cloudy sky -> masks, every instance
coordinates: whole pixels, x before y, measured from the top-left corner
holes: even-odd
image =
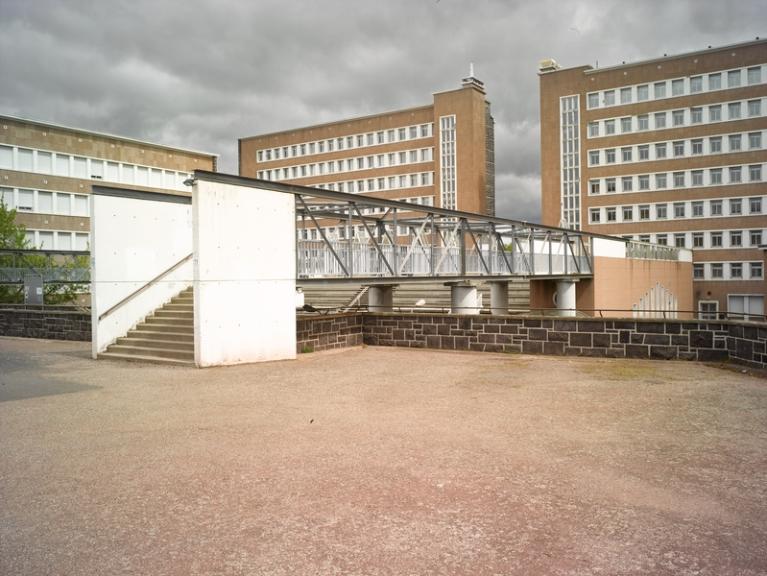
[[[236,173],[238,137],[429,103],[433,92],[456,88],[474,61],[475,75],[484,81],[496,121],[497,202],[499,215],[536,221],[539,217],[539,139],[537,62],[551,56],[565,67],[598,63],[603,66],[753,39],[767,34],[763,28],[767,11],[765,0],[713,1],[693,0],[613,2],[546,0],[531,1],[497,0],[89,0],[0,0],[0,114],[9,114],[219,153],[221,171]]]

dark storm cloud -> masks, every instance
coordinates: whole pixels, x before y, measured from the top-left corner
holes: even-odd
[[[755,28],[763,19],[763,3],[756,0],[734,3],[687,1],[605,2],[408,0],[298,1],[188,0],[184,2],[125,1],[0,0],[0,112],[221,153],[221,170],[236,172],[236,141],[238,137],[430,102],[431,93],[456,87],[474,61],[477,76],[485,81],[495,118],[498,214],[531,220],[539,218],[539,137],[537,61],[554,56],[564,66],[591,64],[608,65],[746,40],[764,32]]]

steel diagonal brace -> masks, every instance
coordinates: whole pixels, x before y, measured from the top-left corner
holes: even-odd
[[[362,223],[369,237],[384,263],[389,270],[392,276],[396,275],[393,269],[390,265],[379,245],[364,219],[363,219],[357,206],[354,204],[353,206],[354,210],[362,220]]]
[[[471,238],[477,251],[478,255],[483,267],[488,275],[492,274],[482,254],[481,248],[470,226],[467,226],[466,228],[467,229]]]
[[[420,238],[421,234],[425,227],[428,221],[424,221],[421,225],[417,233],[412,226],[407,226],[411,234],[414,234],[414,237],[402,262],[399,267],[398,274],[401,275],[407,262],[413,253],[416,247],[420,244],[423,251],[423,246]],[[424,252],[425,255],[425,249]]]
[[[344,273],[348,278],[350,276],[347,268],[344,263],[339,257],[328,240],[322,228],[318,223],[311,211],[309,211],[305,201],[304,201],[303,197],[299,196],[298,197],[300,201],[306,210],[315,227],[318,229],[321,237],[344,272]]]
[[[458,221],[453,229],[450,233],[450,238],[449,243],[445,238],[440,229],[438,229],[439,235],[445,245],[445,249],[443,253],[437,263],[435,267],[435,274],[437,274],[444,260],[449,254],[449,248],[451,248],[454,243],[456,239],[456,235],[458,230],[461,226],[461,221]],[[451,261],[453,260],[451,256]]]

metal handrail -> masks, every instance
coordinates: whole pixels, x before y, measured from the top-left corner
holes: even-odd
[[[99,316],[99,321],[103,320],[103,319],[146,290],[153,285],[188,261],[193,257],[193,253],[191,253],[186,256],[158,275],[121,300]]]

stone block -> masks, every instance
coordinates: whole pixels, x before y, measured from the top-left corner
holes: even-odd
[[[551,355],[564,355],[564,348],[565,346],[563,342],[543,342],[543,353]]]
[[[649,358],[649,346],[632,344],[626,344],[626,358]]]
[[[713,332],[709,331],[694,330],[689,332],[689,346],[692,348],[713,348],[714,346],[713,342],[714,338]]]
[[[661,322],[637,322],[637,326],[636,331],[642,333],[654,333],[663,334],[665,331],[665,323]]]
[[[654,359],[662,359],[666,360],[675,359],[677,355],[677,348],[670,346],[650,346],[650,357]]]
[[[666,334],[644,334],[644,344],[655,345],[666,346],[670,344],[670,336]]]
[[[543,351],[543,342],[539,341],[524,341],[522,344],[522,352],[526,354],[541,354]]]
[[[557,331],[569,332],[573,332],[577,331],[577,322],[572,320],[553,320],[553,329]]]
[[[583,321],[579,320],[577,323],[579,332],[605,332],[605,326],[603,321]]]
[[[592,345],[595,347],[609,347],[611,344],[610,334],[606,334],[595,333],[593,336],[593,340]]]
[[[701,349],[703,348],[697,350],[697,358],[699,361],[714,362],[727,361],[729,358],[729,354],[726,350],[710,349]]]
[[[592,333],[580,333],[574,332],[570,334],[570,341],[569,339],[570,346],[579,347],[592,347]]]
[[[543,341],[547,340],[548,331],[545,329],[540,329],[532,328],[528,330],[528,336],[529,340],[538,340]]]

